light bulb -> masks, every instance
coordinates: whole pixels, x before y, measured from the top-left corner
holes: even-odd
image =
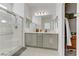
[[[8,21],[4,20],[1,20],[1,23],[6,23]]]
[[[34,14],[37,15],[37,13]]]
[[[40,16],[47,15],[49,13],[47,11],[41,10],[35,13],[36,16]]]
[[[44,15],[47,15],[47,12],[44,12]]]

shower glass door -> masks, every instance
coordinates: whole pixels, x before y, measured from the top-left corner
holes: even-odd
[[[13,54],[22,47],[22,44],[23,40],[22,42],[23,36],[23,28],[21,27],[23,27],[22,23],[23,25],[22,21],[23,22],[21,18],[18,16],[14,16],[14,15],[7,12],[1,9],[0,10],[0,56],[4,55],[2,56],[7,55],[12,55]]]

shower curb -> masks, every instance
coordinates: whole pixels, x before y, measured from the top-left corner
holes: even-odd
[[[11,56],[18,56],[26,50],[26,47],[23,47],[20,49],[14,54]]]

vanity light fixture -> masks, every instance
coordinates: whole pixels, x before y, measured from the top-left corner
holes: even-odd
[[[49,13],[46,11],[38,11],[40,12],[35,12],[35,16],[40,16],[47,15]]]

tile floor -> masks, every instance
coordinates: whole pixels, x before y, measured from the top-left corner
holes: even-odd
[[[52,50],[39,48],[27,47],[27,49],[21,54],[19,55],[22,56],[58,56],[58,52],[56,50]]]

